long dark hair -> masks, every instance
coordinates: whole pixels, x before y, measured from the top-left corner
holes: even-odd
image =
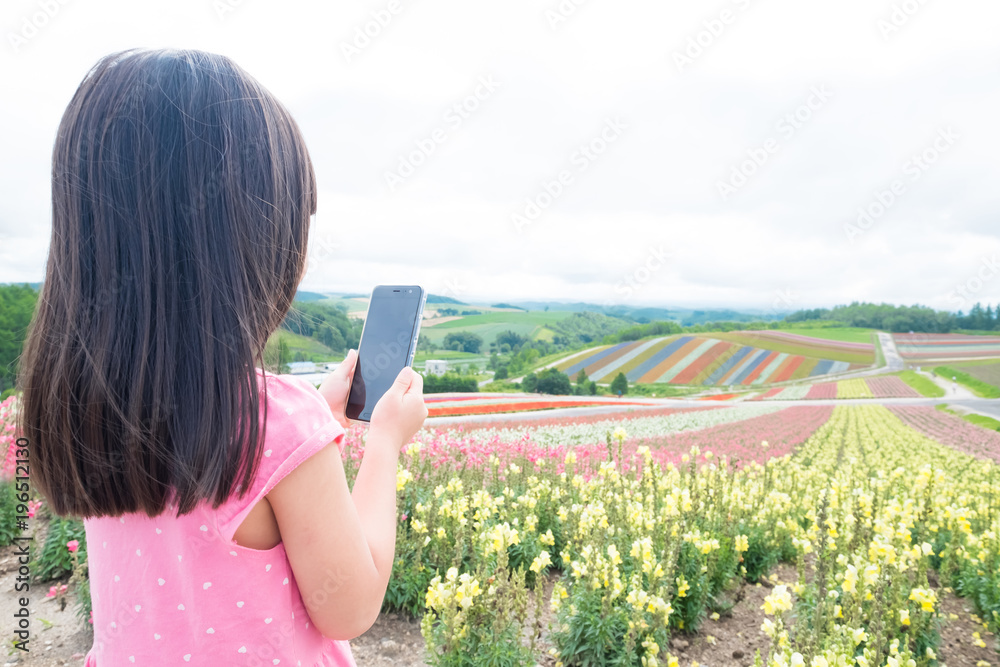
[[[205,499],[217,507],[235,491],[242,497],[251,485],[259,464],[264,433],[257,373],[267,339],[287,314],[304,269],[310,219],[316,208],[316,184],[312,165],[296,122],[272,94],[227,57],[192,50],[128,50],[103,57],[84,78],[63,115],[53,151],[52,176],[53,227],[45,278],[20,365],[19,383],[23,393],[20,424],[31,451],[31,480],[57,514],[93,518],[141,511],[155,517],[172,504],[184,515]]]

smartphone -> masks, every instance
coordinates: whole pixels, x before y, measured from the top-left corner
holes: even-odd
[[[347,402],[346,415],[351,420],[370,422],[372,412],[376,404],[389,388],[403,368],[411,365],[415,354],[426,296],[425,289],[416,285],[379,285],[374,288],[370,299],[358,349],[358,358]]]

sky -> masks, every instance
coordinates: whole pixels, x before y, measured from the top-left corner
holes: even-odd
[[[51,228],[49,181],[52,144],[61,114],[86,72],[102,55],[132,46],[194,48],[228,55],[288,106],[303,131],[320,185],[303,290],[368,293],[375,284],[421,284],[430,292],[476,303],[525,300],[787,311],[861,301],[919,304],[952,311],[1000,301],[1000,6],[993,0],[844,0],[834,3],[797,0],[722,0],[695,3],[648,0],[373,0],[344,2],[239,0],[4,0],[0,13],[0,282],[42,281]]]

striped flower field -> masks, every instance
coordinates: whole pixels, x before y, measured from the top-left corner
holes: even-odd
[[[573,377],[583,371],[592,381],[609,382],[619,373],[624,373],[629,383],[666,383],[683,385],[721,386],[734,385],[755,386],[821,376],[862,368],[866,364],[802,355],[765,347],[782,347],[769,336],[775,332],[745,332],[734,340],[690,335],[670,336],[621,343],[589,350],[564,360],[555,367]],[[841,346],[857,344],[820,341],[823,345],[815,347],[817,354]],[[802,342],[796,340],[794,344],[801,348]]]
[[[971,359],[1000,358],[1000,337],[956,334],[894,334],[893,338],[900,356],[906,361],[919,362],[964,360]]]
[[[754,401],[765,400],[835,399],[886,398],[919,398],[920,394],[897,376],[878,376],[867,378],[858,378],[833,382],[794,385],[789,387],[775,387],[750,399]]]

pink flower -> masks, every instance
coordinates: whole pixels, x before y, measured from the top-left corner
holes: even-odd
[[[27,516],[30,518],[34,518],[37,511],[40,507],[42,505],[42,501],[28,501],[28,509]]]
[[[59,593],[64,593],[68,588],[68,586],[64,584],[65,585],[60,585],[57,590],[57,586],[51,586],[48,593],[47,593],[46,597],[55,597]]]
[[[78,540],[72,540],[67,543],[67,547],[70,552],[77,552],[79,544]]]
[[[93,613],[94,612],[90,611],[88,622],[91,624],[93,624]]]

